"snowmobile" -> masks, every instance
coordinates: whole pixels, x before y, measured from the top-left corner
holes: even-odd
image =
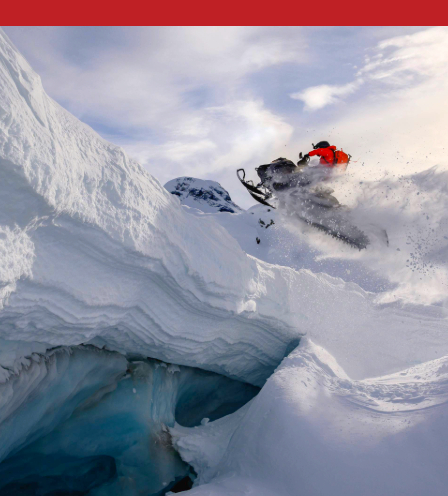
[[[300,153],[297,165],[290,160],[281,157],[268,164],[261,165],[255,169],[261,181],[256,185],[250,180],[246,180],[244,169],[237,169],[237,177],[256,201],[271,208],[278,208],[290,216],[295,216],[310,225],[324,232],[361,250],[367,247],[370,241],[367,235],[347,219],[347,211],[332,194],[334,189],[321,185],[332,171],[326,167],[309,167],[310,158]]]

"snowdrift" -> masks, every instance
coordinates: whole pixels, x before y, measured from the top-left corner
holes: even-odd
[[[227,496],[245,494],[276,496],[303,494],[308,496],[328,494],[352,496],[444,495],[448,486],[446,463],[448,455],[448,432],[446,421],[448,410],[448,358],[439,359],[403,371],[397,374],[361,381],[351,381],[334,359],[324,349],[304,339],[300,346],[286,358],[255,399],[237,412],[215,422],[189,429],[177,426],[171,430],[175,444],[184,459],[193,465],[202,484],[191,491],[192,495]]]
[[[0,249],[2,256],[0,262],[0,338],[42,342],[51,345],[73,345],[94,340],[113,349],[153,357],[181,364],[196,365],[261,385],[280,361],[291,342],[296,343],[303,331],[298,328],[295,295],[291,289],[292,277],[284,279],[281,270],[259,262],[245,255],[234,240],[216,222],[187,215],[176,200],[145,170],[126,156],[122,149],[108,143],[49,98],[44,92],[39,78],[2,32],[0,38]]]

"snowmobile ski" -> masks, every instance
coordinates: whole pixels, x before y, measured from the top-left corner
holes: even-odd
[[[245,187],[253,198],[260,203],[273,209],[277,208],[266,201],[272,197],[271,193],[263,191],[261,189],[254,185],[252,180],[246,181],[245,178],[245,170],[241,168],[237,170],[237,176],[240,181]],[[243,177],[240,177],[241,170],[243,174]]]

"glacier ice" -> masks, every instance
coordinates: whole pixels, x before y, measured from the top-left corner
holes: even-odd
[[[0,430],[1,434],[0,461],[0,494],[51,494],[55,491],[77,491],[94,495],[108,495],[157,494],[172,485],[173,481],[188,475],[190,467],[184,463],[173,448],[168,428],[176,421],[185,426],[197,426],[204,417],[213,421],[237,410],[257,394],[258,388],[210,372],[167,364],[156,360],[141,360],[128,362],[123,355],[89,346],[56,348],[44,354],[34,353],[18,373],[12,373],[0,387]]]
[[[125,374],[127,361],[124,357],[116,353],[100,352],[93,346],[91,350],[71,349],[64,347],[52,350],[43,355],[35,353],[28,358],[28,363],[24,364],[18,374],[11,373],[0,386],[1,391],[0,402],[0,419],[2,434],[2,442],[0,448],[0,460],[53,429],[55,425],[70,417],[74,410],[96,392],[102,390],[106,391],[115,386],[119,376]]]

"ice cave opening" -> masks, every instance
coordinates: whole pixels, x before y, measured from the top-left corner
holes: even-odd
[[[169,429],[175,423],[188,427],[215,420],[235,411],[253,398],[258,393],[259,388],[215,373],[188,367],[169,364],[150,358],[129,359],[118,353],[99,349],[92,346],[56,347],[43,354],[34,353],[29,357],[19,373],[12,373],[0,386],[0,427],[4,442],[0,449],[0,495],[5,496],[46,496],[79,495],[104,496],[163,495],[170,491],[179,492],[190,488],[195,475],[191,467],[183,461],[172,445]]]

